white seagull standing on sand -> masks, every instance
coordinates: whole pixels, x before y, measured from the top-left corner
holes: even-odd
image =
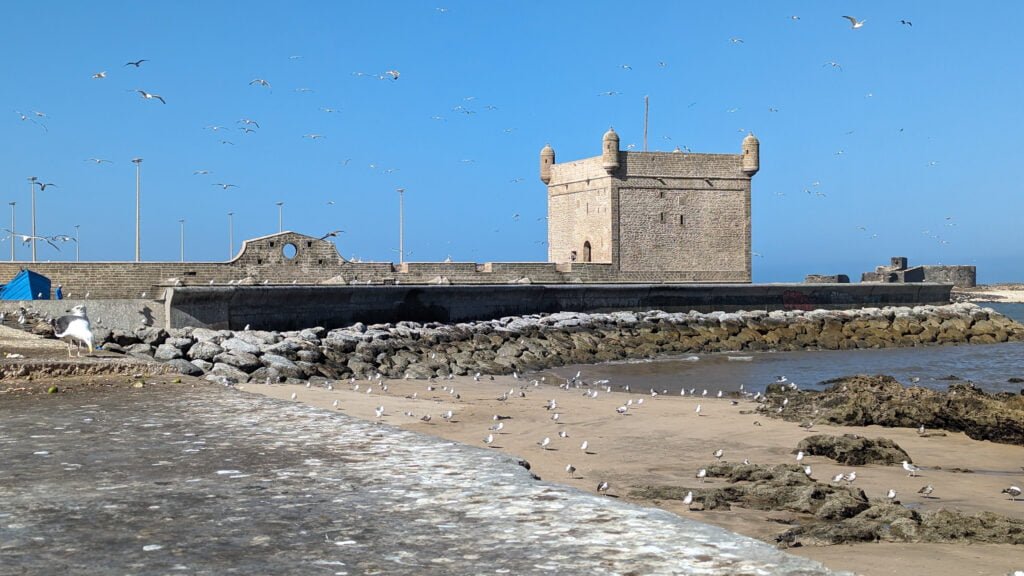
[[[905,460],[901,462],[903,469],[908,471],[908,476],[914,477],[920,469],[919,467],[912,464]]]
[[[1022,492],[1021,488],[1017,486],[1010,486],[1002,490],[1001,493],[1010,495],[1011,500],[1015,501],[1016,497],[1020,496]]]
[[[546,450],[549,448],[547,448],[550,443],[551,442],[549,437],[545,437],[541,442],[538,442],[538,445],[540,445],[542,449]]]
[[[79,346],[77,355],[81,356],[80,344],[85,344],[90,354],[94,352],[93,339],[91,324],[86,313],[86,307],[82,305],[76,305],[70,311],[70,315],[60,317],[53,322],[54,333],[57,338],[67,339],[69,357],[71,357],[71,342],[76,342]]]
[[[693,492],[689,490],[687,494],[682,501],[683,504],[689,506],[693,501]]]
[[[704,482],[707,475],[707,470],[704,468],[702,468],[697,471],[696,476],[702,484]]]
[[[575,470],[576,472],[576,468],[575,466],[571,464],[567,464],[565,469],[566,471],[570,476],[570,478],[574,478]]]

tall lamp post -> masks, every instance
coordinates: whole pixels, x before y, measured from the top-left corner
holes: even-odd
[[[279,222],[278,232],[280,233],[283,232],[283,204],[285,203],[280,201],[275,203],[278,206]]]
[[[76,245],[76,262],[80,262],[80,225],[76,224],[74,226],[76,233],[76,239],[75,237]]]
[[[36,263],[36,212],[35,191],[35,187],[38,177],[32,176],[28,178],[30,183],[31,197],[31,261]]]
[[[229,261],[233,256],[233,218],[234,212],[227,212],[228,220],[229,246]]]
[[[180,229],[180,261],[184,263],[185,227],[185,219],[179,219]]]
[[[404,263],[404,196],[405,188],[398,188],[397,191],[399,195],[399,264]]]
[[[136,157],[130,161],[136,165],[136,207],[135,262],[141,262],[140,239],[141,234],[140,221],[140,201],[141,179],[141,164],[143,160],[141,157]]]
[[[15,261],[15,233],[16,229],[15,222],[15,210],[16,202],[13,201],[8,203],[11,207],[11,232],[10,236],[11,244],[11,262]]]

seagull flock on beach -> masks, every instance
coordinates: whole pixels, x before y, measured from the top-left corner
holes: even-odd
[[[502,391],[495,399],[500,404],[523,402],[528,406],[536,402],[533,398],[540,395],[545,399],[533,405],[548,414],[549,429],[516,430],[506,424],[514,417],[497,413],[492,416],[492,422],[479,436],[483,446],[493,449],[504,449],[501,438],[537,434],[535,444],[540,453],[566,459],[563,464],[565,473],[571,480],[585,480],[588,476],[588,457],[596,454],[590,439],[570,440],[577,435],[571,432],[575,419],[560,417],[566,414],[565,407],[548,393],[556,382],[549,382],[547,376],[529,379],[517,373],[513,376],[516,386]],[[427,402],[424,407],[438,404],[456,406],[461,398],[452,381],[453,375],[440,379],[431,377],[425,386],[429,396],[419,397],[419,391],[406,395],[405,399]],[[558,382],[556,387],[564,392],[577,393],[588,399],[596,398],[594,392],[612,393],[616,388],[606,379],[587,381],[579,370],[576,375]],[[738,399],[745,399],[761,405],[766,411],[768,398],[759,392],[752,394],[741,389],[728,395],[711,394],[706,390],[689,389],[690,396],[713,397],[731,406],[738,405]],[[702,488],[712,477],[709,465],[699,467],[692,473],[698,485],[690,487],[682,504],[690,510],[703,500],[706,491]],[[378,373],[361,382],[353,378],[349,380],[349,390],[384,397],[388,389],[387,378]],[[609,419],[633,414],[641,417],[644,397],[632,397],[609,413]],[[861,478],[857,469],[831,475],[831,484],[851,487]],[[804,474],[813,481],[813,471],[808,459],[815,455],[804,450],[797,450],[793,461]],[[939,499],[934,485],[929,483],[918,488],[906,488],[927,501]],[[609,478],[599,476],[596,493],[612,496],[616,491]],[[916,478],[927,469],[905,460],[900,463],[909,478]],[[878,497],[895,505],[900,505],[897,488],[891,487]],[[449,425],[458,422],[456,408],[447,408],[440,412],[441,419]],[[417,419],[424,424],[432,425],[432,414],[404,411],[403,416]],[[726,462],[727,451],[720,446],[706,453],[717,462]],[[1012,485],[1001,491],[1013,502],[1022,494],[1020,486]],[[388,415],[382,403],[374,410],[374,421],[381,423]],[[788,390],[798,390],[797,385],[781,375],[774,383],[785,385]],[[669,391],[651,389],[649,399],[665,396]],[[494,379],[476,372],[472,379],[477,382]],[[630,396],[630,385],[621,385],[618,391]],[[779,410],[785,410],[788,403],[776,400]],[[435,396],[438,392],[447,394],[447,398]],[[339,400],[334,400],[333,407],[340,408]],[[751,465],[750,459],[743,459],[743,465]],[[862,469],[861,473],[868,474],[870,469]],[[578,444],[578,452],[571,449]]]

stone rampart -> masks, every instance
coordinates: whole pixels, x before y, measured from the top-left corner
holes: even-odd
[[[404,321],[453,323],[541,313],[569,312],[596,312],[658,309],[673,312],[701,311],[846,309],[873,306],[948,304],[952,286],[939,284],[779,284],[757,285],[727,284],[523,284],[443,285],[328,286],[284,285],[170,287],[165,302],[167,327],[207,327],[217,329],[239,329],[247,325],[255,329],[292,330],[312,326],[337,327],[357,323],[392,323]],[[556,266],[552,264],[534,264],[530,266]]]

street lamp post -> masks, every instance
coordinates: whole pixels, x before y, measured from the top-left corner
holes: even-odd
[[[280,201],[275,203],[278,207],[279,219],[279,224],[278,231],[279,233],[283,232],[283,204],[285,203]]]
[[[404,196],[405,188],[398,188],[397,191],[399,195],[399,264],[404,263]]]
[[[15,261],[15,234],[16,230],[15,221],[15,210],[16,202],[13,201],[9,203],[11,207],[11,232],[10,236],[11,246],[11,262]]]
[[[141,235],[140,220],[140,202],[141,180],[141,164],[143,160],[141,157],[136,157],[130,161],[136,165],[136,207],[135,262],[141,262],[140,239]]]
[[[76,233],[76,239],[75,237],[76,245],[76,262],[80,262],[80,225],[76,224],[74,226]]]
[[[228,221],[229,243],[229,261],[233,256],[233,218],[234,212],[228,212]]]
[[[185,234],[185,219],[179,219],[180,229],[180,261],[184,263],[184,256]]]
[[[38,177],[32,176],[28,178],[30,183],[31,197],[31,261],[36,263],[36,212],[35,191],[35,187]]]

